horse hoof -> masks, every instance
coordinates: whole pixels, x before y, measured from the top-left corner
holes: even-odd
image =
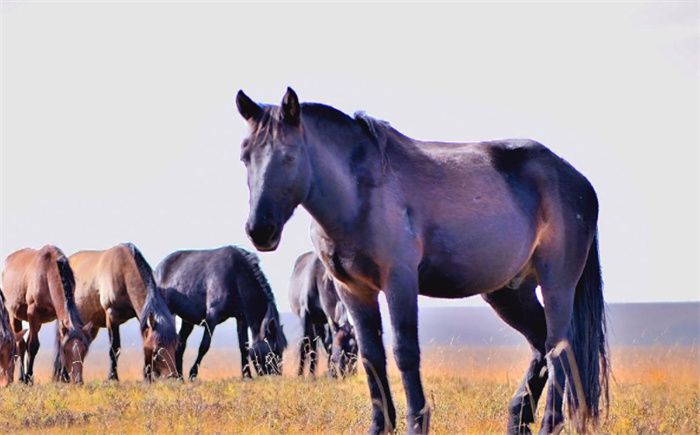
[[[514,426],[510,427],[507,433],[509,435],[532,435],[532,431],[530,429],[528,425],[517,425],[519,426]]]

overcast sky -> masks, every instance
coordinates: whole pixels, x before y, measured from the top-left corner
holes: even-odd
[[[423,140],[464,141],[525,137],[541,141],[584,173],[596,188],[600,201],[600,247],[608,302],[698,300],[698,2],[593,3],[345,4],[127,3],[2,2],[2,194],[0,255],[4,258],[17,249],[53,243],[69,254],[86,249],[105,249],[122,241],[133,241],[154,267],[171,251],[236,244],[253,249],[243,230],[248,211],[248,193],[238,148],[248,128],[235,109],[234,95],[240,88],[257,101],[278,104],[287,86],[293,86],[301,100],[327,103],[350,114],[359,109],[387,121],[404,134]],[[295,257],[311,248],[308,213],[300,207],[286,227],[278,251],[259,255],[282,311],[289,310],[286,287]],[[479,297],[459,301],[421,300],[424,305],[484,304]]]

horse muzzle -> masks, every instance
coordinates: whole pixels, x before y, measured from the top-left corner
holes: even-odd
[[[248,222],[246,225],[246,231],[250,239],[259,251],[273,251],[279,246],[281,232],[279,227],[276,225],[267,223],[265,224],[256,224],[252,226]]]

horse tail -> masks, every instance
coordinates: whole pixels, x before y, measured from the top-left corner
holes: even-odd
[[[570,380],[566,399],[571,419],[576,422],[580,433],[584,433],[589,423],[597,426],[600,415],[600,398],[604,396],[606,412],[609,405],[609,381],[610,369],[606,337],[606,318],[598,243],[598,234],[597,229],[595,234],[582,275],[577,284],[571,326],[571,346],[578,373],[572,375],[578,379]]]
[[[61,339],[59,331],[60,326],[58,320],[56,321],[55,344],[55,354],[54,358],[53,367],[52,380],[55,382],[64,381],[64,367],[60,357],[61,347]]]

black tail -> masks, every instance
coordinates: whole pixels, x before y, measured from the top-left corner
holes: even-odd
[[[587,261],[582,275],[577,285],[571,327],[571,346],[575,359],[582,392],[576,392],[577,383],[570,380],[567,397],[567,404],[570,416],[578,425],[580,431],[584,431],[589,422],[597,426],[600,414],[600,400],[602,395],[607,409],[609,402],[608,382],[609,378],[609,362],[607,353],[605,304],[603,298],[603,286],[599,256],[597,230],[593,242],[590,248]],[[578,397],[585,398],[585,407],[579,402]]]
[[[56,324],[55,343],[55,353],[53,367],[52,380],[55,382],[69,382],[70,380],[67,370],[63,364],[60,354],[61,350],[61,339],[59,331],[60,325],[58,320],[54,323]]]

